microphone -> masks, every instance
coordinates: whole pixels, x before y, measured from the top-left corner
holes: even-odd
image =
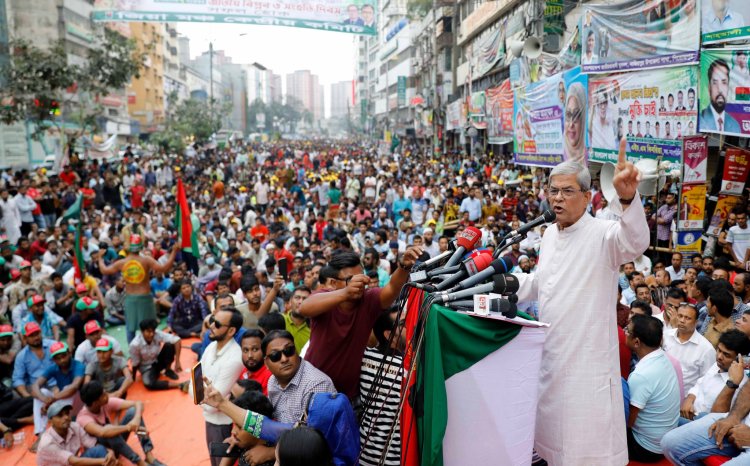
[[[438,269],[429,271],[423,270],[416,272],[410,274],[409,282],[421,282],[433,278],[442,274],[453,274],[461,271],[462,265],[457,265],[452,267],[446,268],[445,267]]]
[[[464,253],[473,249],[479,242],[482,236],[482,234],[480,230],[474,227],[468,227],[456,236],[457,247],[453,254],[444,266],[447,267],[451,267],[459,264]]]
[[[542,215],[531,221],[521,226],[518,230],[514,230],[507,234],[506,237],[507,238],[513,237],[519,235],[525,235],[529,231],[533,229],[542,224],[547,223],[554,222],[556,218],[556,214],[552,211],[548,209],[543,212]]]
[[[507,299],[496,297],[490,297],[488,300],[488,309],[490,313],[500,313],[504,315],[509,314],[515,309],[515,305]],[[458,307],[463,308],[467,308],[473,311],[475,306],[474,300],[465,300],[451,301],[450,306],[454,308]]]
[[[464,261],[462,269],[449,278],[442,281],[435,286],[435,290],[444,290],[456,283],[468,275],[472,276],[484,270],[489,267],[492,261],[492,256],[488,252],[483,254],[480,254],[475,257],[470,257]]]
[[[444,259],[450,256],[456,248],[456,239],[449,242],[447,250],[432,258],[418,265],[419,270],[430,270],[438,266],[438,264]]]
[[[498,294],[509,293],[515,293],[519,288],[518,280],[514,275],[508,274],[496,274],[492,276],[492,282],[457,291],[458,292],[446,293],[433,295],[436,303],[445,303],[469,297],[478,294],[483,294],[494,293]]]
[[[483,282],[487,279],[496,274],[509,273],[513,266],[512,262],[504,257],[493,260],[488,267],[469,277],[459,282],[456,286],[444,291],[447,292],[451,292],[472,287]]]

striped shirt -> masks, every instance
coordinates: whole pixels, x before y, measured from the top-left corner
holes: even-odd
[[[382,453],[386,446],[388,435],[394,422],[401,397],[401,385],[403,374],[403,365],[402,358],[398,356],[388,356],[382,369],[375,399],[369,399],[372,395],[372,385],[385,358],[384,354],[377,350],[369,348],[365,350],[362,362],[360,380],[360,392],[362,407],[367,409],[362,415],[360,427],[360,437],[361,445],[360,466],[379,466]],[[400,425],[397,421],[384,464],[386,466],[399,466],[401,453]]]

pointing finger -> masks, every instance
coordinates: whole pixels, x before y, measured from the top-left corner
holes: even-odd
[[[626,164],[626,153],[627,141],[625,137],[622,137],[620,141],[617,168],[620,170],[624,169]]]

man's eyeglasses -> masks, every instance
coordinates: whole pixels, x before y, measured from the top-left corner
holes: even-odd
[[[573,197],[576,193],[581,192],[585,192],[584,190],[580,189],[569,188],[565,188],[561,189],[556,187],[551,187],[547,188],[548,197],[554,198],[558,196],[561,192],[563,197],[567,199]]]
[[[296,354],[296,347],[293,345],[288,346],[281,350],[275,351],[268,353],[266,357],[272,362],[276,363],[276,362],[280,361],[282,354],[288,358]]]
[[[209,319],[209,325],[213,325],[217,330],[220,329],[224,326],[226,326],[226,324],[223,324],[217,320],[214,316],[211,316]]]
[[[690,307],[694,309],[697,309],[697,306],[694,304],[687,302],[680,302],[679,305],[681,307]]]

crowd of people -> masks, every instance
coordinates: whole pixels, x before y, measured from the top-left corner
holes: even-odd
[[[453,236],[471,226],[481,230],[481,247],[493,248],[503,236],[551,208],[551,200],[575,196],[573,188],[549,189],[549,170],[516,165],[500,155],[450,152],[435,158],[414,145],[384,155],[370,142],[313,140],[192,148],[184,156],[128,148],[118,160],[91,160],[74,153],[60,173],[8,169],[0,175],[0,287],[0,431],[6,448],[14,445],[13,431],[33,423],[38,465],[76,464],[71,457],[92,459],[88,464],[161,465],[144,421],[144,400],[129,400],[128,389],[141,382],[148,390],[194,391],[184,375],[182,350],[194,353],[212,390],[202,407],[206,433],[206,454],[214,465],[333,465],[338,452],[312,427],[290,428],[274,444],[260,440],[247,420],[237,421],[228,404],[282,423],[294,424],[304,417],[315,393],[343,393],[356,414],[361,444],[358,465],[400,465],[401,445],[397,419],[403,373],[403,314],[394,306],[414,264],[446,251]],[[704,455],[744,456],[750,441],[750,395],[743,357],[750,352],[750,276],[740,265],[750,246],[746,200],[731,216],[711,255],[685,258],[669,249],[676,213],[676,182],[642,203],[655,248],[620,266],[619,303],[610,303],[620,337],[621,370],[630,458],[648,462],[666,457],[676,464],[693,464]],[[519,276],[535,272],[546,227],[541,225],[504,253]],[[596,180],[577,189],[590,193],[585,215],[617,222],[623,212],[607,203]],[[176,227],[176,181],[182,180],[191,209],[192,245],[186,249]],[[81,195],[83,208],[80,224],[62,215]],[[519,308],[544,321],[538,299],[519,302]],[[108,333],[116,326],[125,326],[127,349]],[[139,437],[142,453],[127,445],[129,434]],[[82,233],[78,252],[75,239],[78,226]]]

